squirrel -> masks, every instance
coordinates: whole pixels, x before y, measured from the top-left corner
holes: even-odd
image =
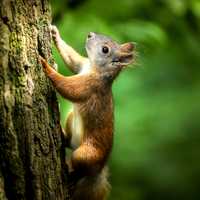
[[[78,177],[72,197],[73,200],[104,200],[107,198],[110,188],[107,178],[108,174],[106,164],[113,145],[113,131],[114,125],[113,118],[114,118],[113,109],[112,84],[123,68],[132,63],[134,59],[134,44],[130,42],[122,44],[121,45],[110,38],[106,36],[92,32],[89,33],[86,40],[86,50],[88,58],[81,56],[70,46],[63,41],[56,26],[50,26],[51,32],[54,43],[64,61],[69,67],[72,72],[76,73],[76,75],[66,77],[60,74],[49,65],[45,59],[41,57],[40,59],[46,74],[51,80],[58,93],[65,98],[73,103],[73,109],[68,115],[64,132],[65,138],[67,142],[67,146],[72,148],[73,152],[69,163],[72,173],[76,174]]]

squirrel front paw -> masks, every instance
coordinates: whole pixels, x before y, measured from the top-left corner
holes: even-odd
[[[55,43],[56,42],[57,44],[59,37],[60,39],[60,35],[58,30],[56,26],[54,25],[50,25],[50,27],[51,35]]]

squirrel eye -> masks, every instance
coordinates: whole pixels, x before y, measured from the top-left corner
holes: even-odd
[[[107,46],[103,46],[102,48],[102,52],[106,54],[109,52],[109,48]]]

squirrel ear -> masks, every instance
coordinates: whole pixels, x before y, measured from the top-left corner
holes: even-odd
[[[121,54],[120,58],[119,61],[120,59],[120,64],[123,66],[129,65],[131,62],[132,64],[133,58],[134,57],[132,51],[131,53],[127,53]]]
[[[113,59],[113,63],[116,63],[116,65],[124,66],[128,65],[133,62],[134,57],[133,52],[128,53],[122,52],[121,52]]]
[[[121,44],[119,50],[117,52],[116,56],[113,60],[113,64],[114,63],[117,65],[124,66],[128,65],[133,62],[134,58],[134,54],[133,52],[135,47],[133,43],[129,42],[127,43]]]
[[[128,43],[121,44],[120,47],[120,51],[127,53],[128,53],[132,52],[135,48],[135,46],[132,42],[128,42]]]

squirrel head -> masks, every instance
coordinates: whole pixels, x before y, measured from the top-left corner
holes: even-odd
[[[90,61],[92,66],[95,66],[99,72],[107,78],[113,80],[114,80],[121,70],[123,68],[128,65],[132,63],[134,59],[134,53],[133,55],[134,48],[134,44],[130,42],[128,43],[121,44],[121,45],[114,41],[110,38],[106,36],[90,32],[88,35],[86,42],[86,50]]]

